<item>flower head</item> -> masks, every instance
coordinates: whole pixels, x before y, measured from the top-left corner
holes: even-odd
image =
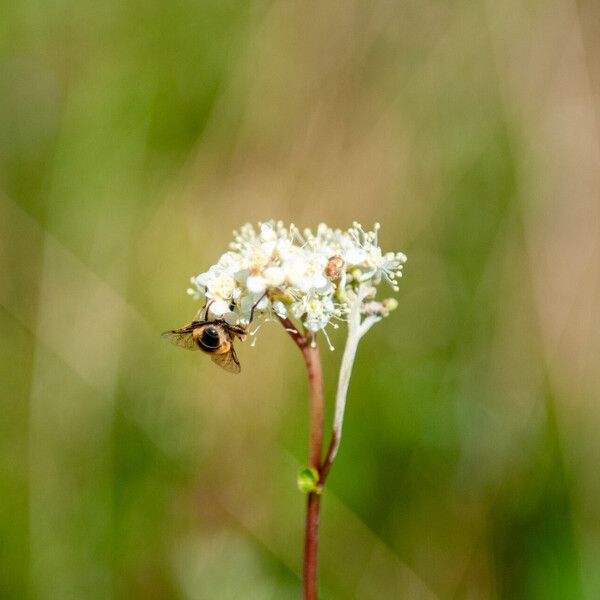
[[[291,317],[301,321],[305,329],[312,332],[323,331],[336,319],[343,320],[349,311],[360,287],[363,314],[379,318],[387,316],[397,303],[392,299],[377,301],[375,297],[378,285],[382,282],[389,284],[395,292],[406,258],[403,253],[383,252],[378,243],[379,223],[369,232],[356,222],[345,232],[320,223],[315,232],[309,229],[301,231],[293,225],[286,227],[279,220],[259,224],[258,230],[248,223],[235,233],[229,251],[222,255],[215,265],[191,280],[194,287],[187,290],[190,294],[209,303],[209,311],[214,317],[223,318],[232,323],[248,323],[254,306],[256,319],[270,314],[282,318]]]

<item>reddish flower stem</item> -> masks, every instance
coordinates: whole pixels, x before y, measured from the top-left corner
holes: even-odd
[[[303,579],[304,581],[304,600],[317,600],[317,564],[318,536],[320,505],[320,495],[314,492],[309,492],[307,502],[304,559]]]
[[[338,437],[335,431],[332,434],[329,446],[328,447],[327,453],[320,470],[319,471],[320,474],[319,485],[322,486],[324,485],[330,470],[332,464],[334,459],[334,449],[336,448],[338,441]]]
[[[309,463],[321,476],[321,461],[323,437],[323,421],[324,411],[323,388],[323,377],[319,350],[314,340],[302,335],[289,319],[280,318],[281,322],[303,354],[306,365],[309,383],[311,404],[310,409]],[[304,600],[317,600],[317,561],[320,502],[320,495],[315,492],[309,492],[307,500],[303,575],[304,591]]]

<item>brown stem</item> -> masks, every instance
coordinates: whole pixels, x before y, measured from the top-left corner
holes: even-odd
[[[286,318],[278,317],[280,322],[296,344],[303,353],[305,347],[308,343],[307,339],[302,335],[290,319]]]
[[[313,339],[309,339],[301,334],[289,319],[279,319],[303,354],[306,365],[309,382],[311,404],[310,411],[309,460],[310,465],[320,473],[321,469],[321,462],[323,435],[324,402],[323,397],[323,377],[319,349]],[[304,585],[304,600],[317,600],[317,559],[320,504],[320,495],[315,492],[309,492],[307,500],[303,577]]]
[[[303,574],[304,588],[304,600],[317,600],[317,565],[318,535],[320,504],[320,495],[314,492],[308,494],[307,505],[305,535],[304,562]]]
[[[321,456],[322,452],[324,404],[323,397],[323,380],[321,362],[318,347],[314,344],[309,343],[303,349],[309,381],[311,400],[309,450],[309,461],[311,466],[319,472],[321,465]],[[320,495],[315,492],[309,492],[307,503],[304,560],[304,600],[317,600],[317,565],[318,535],[320,504]]]
[[[328,475],[333,462],[334,456],[334,451],[337,445],[338,439],[337,433],[334,431],[332,434],[329,446],[328,447],[327,453],[320,470],[320,474],[319,485],[322,486],[324,485]]]
[[[318,347],[314,343],[309,343],[304,347],[303,352],[306,364],[309,382],[311,402],[310,417],[309,458],[309,464],[319,472],[321,465],[322,444],[323,436],[324,401],[323,396],[323,379],[320,355]]]

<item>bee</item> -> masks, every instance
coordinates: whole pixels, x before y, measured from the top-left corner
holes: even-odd
[[[204,317],[193,321],[178,329],[163,332],[162,337],[173,344],[188,350],[200,350],[210,355],[212,361],[229,372],[236,374],[241,371],[241,366],[234,348],[234,339],[244,341],[249,331],[254,315],[254,310],[260,299],[251,309],[249,322],[246,326],[228,324],[224,319],[218,319],[211,321],[207,320],[210,303],[206,308]]]
[[[342,257],[337,255],[334,255],[329,258],[326,266],[324,270],[327,277],[332,281],[339,279],[343,268],[345,263]]]

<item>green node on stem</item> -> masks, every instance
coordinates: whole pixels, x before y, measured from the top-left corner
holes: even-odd
[[[307,494],[313,492],[320,494],[322,491],[322,487],[318,484],[320,477],[318,471],[313,467],[308,466],[300,469],[297,474],[296,483],[299,491]]]

